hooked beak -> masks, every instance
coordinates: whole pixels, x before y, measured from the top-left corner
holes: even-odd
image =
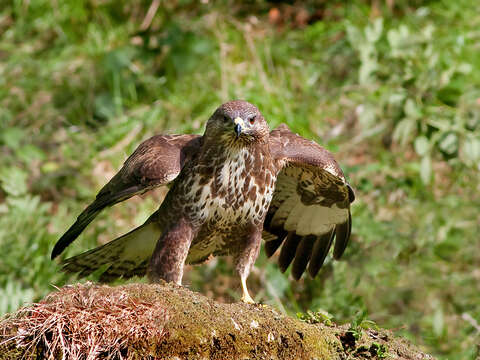
[[[235,127],[234,125],[234,130],[237,138],[239,137],[243,129],[244,125],[244,120],[239,117],[238,117],[234,119]]]

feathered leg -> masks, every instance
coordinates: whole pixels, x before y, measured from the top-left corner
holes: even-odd
[[[248,303],[255,303],[248,291],[246,282],[249,274],[258,256],[260,248],[261,240],[261,231],[255,228],[254,232],[249,235],[243,247],[238,254],[234,257],[235,266],[236,270],[240,276],[242,288],[242,296],[241,301]]]
[[[157,243],[149,264],[147,271],[147,275],[150,281],[154,283],[160,280],[164,280],[168,282],[174,282],[181,286],[183,274],[184,265],[194,234],[192,228],[188,222],[181,218],[176,224],[166,229]]]

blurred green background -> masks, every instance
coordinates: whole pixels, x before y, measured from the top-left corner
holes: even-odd
[[[2,1],[0,22],[0,314],[12,311],[75,279],[59,272],[58,264],[50,261],[50,248],[141,141],[157,133],[202,133],[205,121],[221,102],[239,97],[257,104],[273,128],[283,121],[305,137],[312,138],[334,152],[355,190],[353,237],[342,262],[328,262],[317,280],[302,279],[298,284],[279,272],[276,263],[261,255],[248,282],[256,300],[273,305],[288,313],[327,310],[335,322],[343,323],[365,317],[405,337],[441,359],[476,359],[480,342],[480,255],[478,237],[480,230],[480,2],[469,0],[377,0],[281,2],[277,1],[124,1],[102,0],[76,1]],[[70,256],[112,239],[144,221],[159,204],[166,190],[159,190],[105,211],[65,253]],[[228,259],[217,259],[186,271],[185,284],[220,301],[237,301],[241,288]]]

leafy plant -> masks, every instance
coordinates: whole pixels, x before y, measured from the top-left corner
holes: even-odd
[[[418,170],[423,182],[428,185],[433,177],[432,164],[432,157],[442,158],[456,164],[476,168],[480,159],[478,150],[480,146],[478,91],[475,85],[479,80],[472,72],[476,63],[470,56],[466,56],[470,51],[466,40],[474,29],[464,28],[458,33],[446,33],[431,20],[431,10],[427,8],[420,8],[412,14],[413,18],[412,24],[390,24],[386,29],[383,19],[379,18],[362,28],[352,25],[347,25],[347,33],[350,44],[357,51],[360,64],[358,72],[358,83],[366,95],[364,103],[358,109],[360,123],[365,130],[376,129],[371,135],[387,134],[391,131],[391,139],[403,148],[413,144],[416,152],[421,159]],[[448,55],[444,54],[445,46],[453,49]]]
[[[389,357],[388,348],[386,345],[377,343],[378,342],[375,342],[371,345],[369,350],[372,355],[375,356],[380,359],[384,359]]]
[[[359,340],[361,336],[362,332],[362,330],[374,328],[372,329],[378,329],[377,325],[374,321],[370,320],[367,319],[367,315],[366,311],[361,311],[356,314],[356,315],[351,322],[349,327],[348,332],[351,333],[355,340]]]
[[[313,324],[318,323],[322,323],[328,326],[330,326],[333,324],[332,319],[333,319],[333,315],[323,310],[319,310],[315,312],[313,312],[309,310],[308,309],[306,313],[297,313],[297,318],[307,323]]]
[[[292,7],[260,0],[245,2],[165,2],[148,24],[147,12],[151,2],[81,1],[52,1],[9,2],[0,9],[0,252],[0,313],[12,311],[25,302],[34,301],[75,278],[67,278],[48,257],[52,246],[141,140],[157,133],[202,133],[205,121],[218,104],[230,98],[243,98],[257,104],[273,128],[282,122],[334,152],[357,194],[353,212],[352,239],[340,263],[328,258],[318,278],[294,282],[280,272],[274,260],[261,253],[248,283],[256,300],[269,303],[288,313],[302,312],[305,321],[323,321],[350,322],[354,333],[374,324],[393,329],[442,359],[475,359],[480,315],[478,267],[480,133],[478,32],[479,14],[475,0],[441,1],[406,0],[389,2],[353,1],[310,2]],[[163,190],[106,210],[64,254],[70,256],[117,237],[140,223],[159,206]],[[186,271],[185,284],[223,302],[237,300],[240,286],[230,259],[218,259]],[[299,8],[310,17],[306,23],[298,27],[288,12]],[[272,24],[268,12],[276,8],[286,21]],[[329,313],[309,312],[305,309],[322,309]],[[381,346],[372,345],[377,353],[382,353]]]

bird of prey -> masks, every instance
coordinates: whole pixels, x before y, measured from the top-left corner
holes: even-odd
[[[104,208],[162,185],[170,184],[170,188],[159,209],[150,216],[143,225],[106,244],[63,261],[63,270],[85,276],[100,268],[104,269],[99,281],[107,282],[119,278],[147,275],[151,282],[162,280],[181,283],[185,263],[196,264],[203,262],[211,256],[232,256],[241,282],[244,302],[254,303],[247,289],[246,280],[258,255],[263,236],[267,257],[271,256],[281,247],[278,262],[282,273],[292,264],[291,273],[297,281],[305,270],[313,277],[318,273],[335,238],[333,258],[338,259],[344,251],[350,236],[351,224],[350,204],[354,201],[354,194],[332,154],[317,144],[291,132],[284,123],[272,132],[257,107],[245,101],[235,100],[220,105],[208,120],[204,135],[157,135],[143,142],[125,162],[120,171],[100,190],[95,199],[78,217],[76,221],[59,240],[52,251],[52,259],[60,254]]]

